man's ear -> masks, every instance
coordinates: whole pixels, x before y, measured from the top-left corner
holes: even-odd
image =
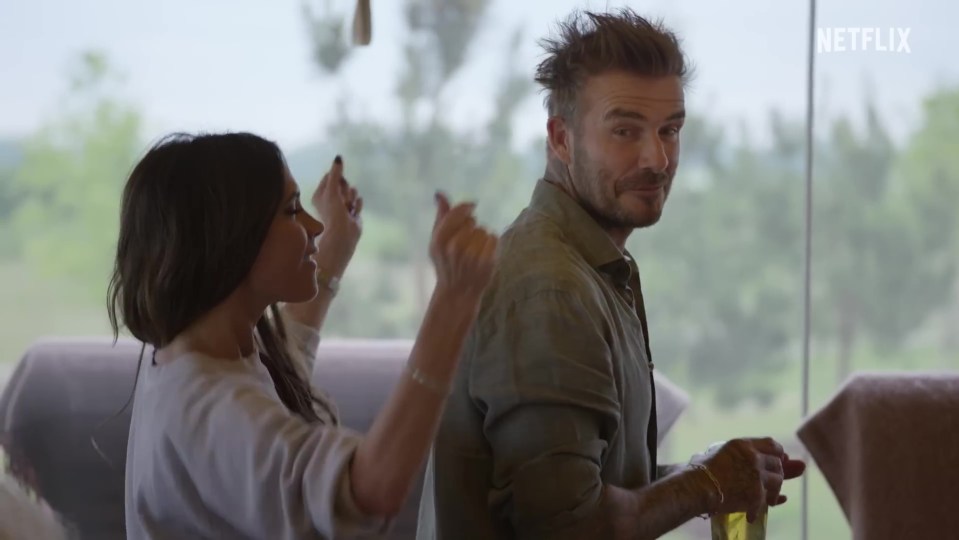
[[[571,164],[572,132],[571,126],[561,116],[551,116],[547,122],[547,143],[553,155],[567,166]]]

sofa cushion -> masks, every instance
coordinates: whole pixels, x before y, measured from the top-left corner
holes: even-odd
[[[130,408],[122,408],[131,395],[139,349],[135,342],[121,342],[115,349],[109,340],[47,340],[30,348],[9,380],[0,401],[0,417],[11,459],[25,462],[32,471],[38,493],[86,538],[124,539],[124,471],[127,433],[130,420]],[[99,455],[94,440],[104,456]]]

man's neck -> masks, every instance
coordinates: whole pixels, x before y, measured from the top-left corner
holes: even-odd
[[[600,225],[617,248],[625,255],[626,250],[625,245],[631,233],[633,232],[634,228],[630,227],[623,227],[600,223]]]
[[[620,252],[625,253],[625,245],[626,241],[634,229],[615,226],[607,222],[590,210],[590,208],[581,202],[582,199],[575,190],[573,183],[565,167],[558,167],[554,165],[552,166],[548,165],[543,177],[543,180],[560,189],[576,202],[600,226]]]

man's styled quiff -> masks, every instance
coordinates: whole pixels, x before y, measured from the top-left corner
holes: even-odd
[[[684,85],[688,82],[689,73],[687,63],[676,35],[658,22],[651,22],[626,7],[614,13],[575,12],[559,24],[556,36],[540,40],[547,57],[537,66],[535,81],[545,89],[545,103],[549,116],[559,116],[570,122],[574,117],[577,94],[588,77],[609,71],[623,71],[646,77],[678,76]]]

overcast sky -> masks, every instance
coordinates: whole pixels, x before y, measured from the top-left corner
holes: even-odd
[[[69,64],[84,49],[101,49],[127,76],[125,94],[145,111],[150,139],[170,130],[249,129],[279,141],[288,152],[318,138],[331,116],[334,96],[348,89],[360,114],[386,122],[396,121],[396,105],[389,100],[404,37],[399,0],[373,0],[374,36],[371,47],[358,49],[343,78],[333,82],[314,67],[298,0],[167,0],[159,3],[134,0],[2,0],[0,7],[0,138],[25,136],[58,113],[58,98],[66,93]],[[806,1],[742,0],[728,3],[705,0],[610,2],[562,0],[495,0],[483,32],[472,51],[469,64],[447,90],[444,99],[453,107],[448,120],[464,130],[490,115],[490,98],[510,31],[519,24],[525,31],[518,64],[531,75],[539,54],[535,39],[547,33],[553,21],[575,7],[605,8],[628,4],[643,13],[659,16],[681,33],[698,74],[687,97],[687,109],[732,122],[743,117],[753,128],[762,127],[769,108],[775,107],[797,117],[804,116],[808,9]],[[866,0],[828,0],[819,2],[818,27],[876,27],[883,34],[908,27],[909,54],[870,50],[816,54],[816,92],[823,114],[855,110],[867,89],[875,96],[898,136],[914,127],[920,98],[938,85],[959,83],[959,68],[951,54],[959,50],[959,35],[952,28],[959,8],[944,1]],[[529,100],[517,121],[517,132],[523,140],[541,134],[545,117],[538,96]],[[352,16],[353,0],[328,0],[345,19]],[[318,7],[327,0],[311,0]]]

